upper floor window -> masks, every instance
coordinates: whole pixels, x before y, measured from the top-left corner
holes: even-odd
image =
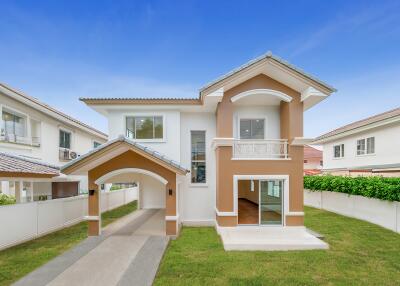
[[[365,138],[357,140],[357,155],[371,154],[375,153],[375,139],[374,137],[370,137],[365,139]]]
[[[308,159],[307,161],[305,158],[304,163],[308,163]]]
[[[163,116],[135,116],[131,117],[126,117],[126,136],[133,139],[163,139]]]
[[[59,147],[61,148],[70,149],[71,147],[71,133],[63,130],[60,130],[59,133]]]
[[[334,158],[340,158],[344,157],[344,144],[338,144],[340,145],[336,145],[332,148],[334,148]]]
[[[264,139],[264,134],[265,126],[264,128],[265,120],[266,119],[240,119],[240,139]]]
[[[93,148],[96,148],[102,144],[96,141],[93,141]]]
[[[206,164],[205,135],[205,131],[191,131],[191,183],[206,183]]]
[[[2,114],[2,118],[4,127],[3,127],[5,135],[13,135],[23,137],[25,136],[26,124],[26,119],[22,117],[12,113],[3,110]]]

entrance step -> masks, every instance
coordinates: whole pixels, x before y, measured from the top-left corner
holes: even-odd
[[[328,249],[329,245],[308,232],[305,227],[271,227],[249,226],[239,226],[237,227],[218,227],[218,233],[220,234],[224,247],[226,251],[238,250],[249,251],[277,251],[300,250],[323,249]]]

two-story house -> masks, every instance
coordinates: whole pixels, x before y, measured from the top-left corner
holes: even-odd
[[[322,151],[308,145],[304,145],[304,174],[307,175],[316,175],[321,173],[321,169],[323,168],[323,158]]]
[[[100,233],[99,200],[99,185],[127,179],[139,182],[139,208],[158,208],[164,210],[165,230],[167,235],[177,236],[181,225],[215,225],[222,237],[226,249],[240,249],[240,243],[230,241],[229,237],[237,237],[228,231],[256,231],[259,235],[243,237],[259,238],[258,249],[266,249],[263,232],[284,232],[275,236],[277,244],[292,241],[279,239],[283,237],[308,238],[303,226],[303,144],[308,141],[303,138],[303,112],[329,96],[335,89],[275,56],[268,53],[251,61],[201,88],[198,98],[127,98],[83,98],[82,101],[108,119],[110,141],[97,149],[74,160],[63,167],[61,171],[67,174],[88,175],[91,194],[89,201],[89,234],[96,235]],[[299,245],[318,248],[327,246],[319,241]],[[250,242],[250,249],[257,249],[256,243]],[[293,230],[300,230],[300,234],[293,234]],[[293,245],[285,249],[297,248]]]
[[[36,162],[58,167],[98,146],[107,141],[107,135],[45,104],[34,98],[13,89],[0,83],[0,151],[7,160],[15,160],[29,164]],[[65,197],[79,194],[81,190],[87,190],[87,178],[83,176],[59,176],[39,182],[38,179],[30,180],[25,175],[24,182],[19,182],[21,178],[16,177],[1,179],[1,192],[14,195],[18,198],[22,198],[26,201],[44,199]],[[14,165],[6,168],[7,172],[16,176],[24,167]],[[21,183],[22,195],[15,193],[20,191],[15,182]],[[6,164],[5,159],[2,163]]]
[[[323,161],[324,163],[323,172],[335,175],[366,176],[376,175],[383,176],[400,176],[400,149],[398,148],[400,140],[400,107],[392,110],[358,121],[349,124],[317,137],[313,144],[319,144],[323,146]]]

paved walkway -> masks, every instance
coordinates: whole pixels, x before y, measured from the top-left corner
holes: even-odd
[[[19,280],[15,285],[41,286],[46,285],[52,286],[87,285],[100,286],[105,285],[109,286],[116,285],[151,285],[156,274],[160,261],[168,243],[168,239],[165,235],[165,215],[164,210],[139,210],[129,215],[124,217],[105,228],[102,235],[98,237],[90,237],[75,247]]]

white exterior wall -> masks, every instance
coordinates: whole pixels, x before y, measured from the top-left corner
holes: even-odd
[[[206,184],[191,184],[191,180],[190,173],[184,177],[180,186],[179,209],[180,220],[185,224],[192,225],[201,225],[212,224],[215,218],[216,194],[216,170],[215,153],[211,146],[212,141],[216,136],[216,121],[215,114],[211,113],[181,113],[181,164],[190,170],[191,166],[191,145],[190,130],[197,131],[206,130]]]
[[[0,151],[2,151],[19,155],[25,155],[44,162],[60,166],[67,163],[59,160],[59,130],[64,129],[71,132],[71,151],[75,151],[79,154],[84,154],[93,148],[93,140],[104,144],[105,140],[100,137],[83,131],[75,127],[66,125],[65,123],[58,121],[47,115],[33,108],[23,104],[11,98],[0,93],[0,113],[3,108],[8,108],[16,111],[26,116],[28,119],[27,125],[29,125],[29,118],[40,122],[40,147],[30,146],[20,144],[0,142]]]
[[[400,150],[399,146],[400,138],[400,124],[387,126],[352,135],[323,144],[323,155],[324,169],[348,168],[371,165],[378,165],[400,163]],[[375,154],[362,155],[358,156],[356,152],[357,144],[357,139],[368,138],[369,137],[375,137]],[[343,158],[333,158],[333,145],[344,144],[344,148],[345,150]]]
[[[161,142],[157,141],[151,142],[148,140],[144,141],[136,140],[140,144],[148,147],[161,153],[178,162],[180,161],[180,123],[181,123],[179,111],[167,110],[158,110],[149,106],[148,110],[109,110],[107,115],[109,131],[109,140],[115,139],[119,136],[126,136],[126,116],[141,116],[145,115],[158,116],[163,116],[164,120],[164,132],[165,138]]]
[[[400,233],[400,202],[393,202],[360,196],[354,195],[350,195],[342,193],[325,191],[320,192],[318,191],[314,191],[304,190],[304,205],[322,209],[323,209],[343,215],[367,221],[381,226],[396,232]]]
[[[88,199],[87,195],[83,195],[73,197],[53,200],[32,202],[23,204],[19,204],[0,206],[0,226],[8,231],[0,231],[0,250],[26,241],[74,224],[84,220],[88,213]],[[111,192],[101,193],[101,213],[126,204],[137,199],[137,188],[130,188]]]
[[[239,121],[241,119],[265,119],[265,139],[280,139],[280,106],[234,106],[233,123],[233,134],[234,138],[240,138]]]
[[[165,185],[160,182],[149,176],[141,176],[139,187],[140,197],[139,202],[140,200],[140,208],[147,209],[164,209],[166,206],[166,190]]]

